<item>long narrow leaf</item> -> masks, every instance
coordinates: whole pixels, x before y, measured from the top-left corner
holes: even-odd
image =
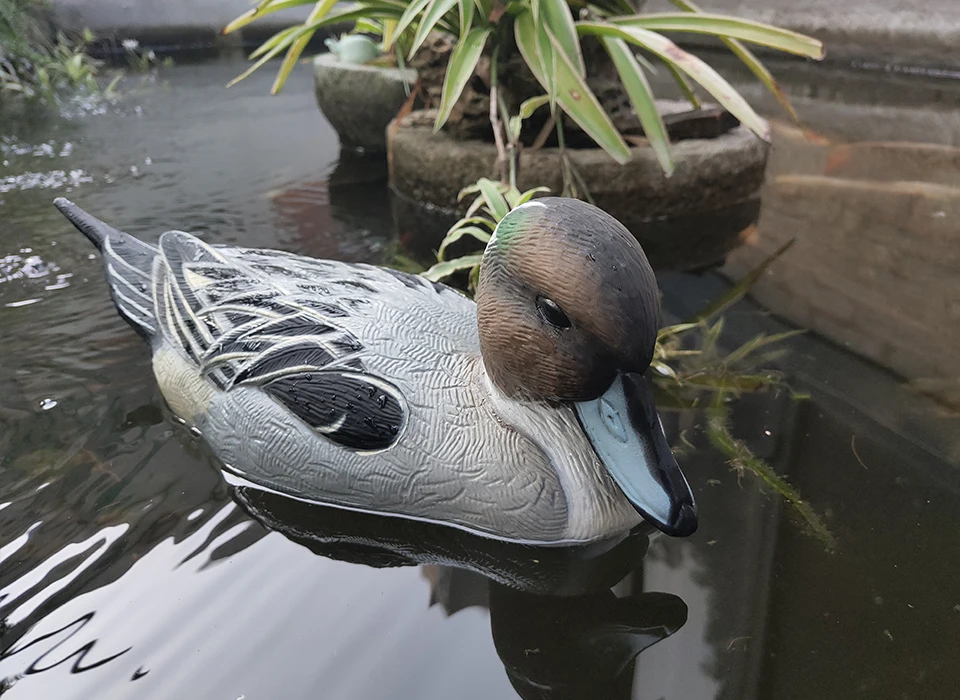
[[[517,207],[522,205],[533,199],[535,195],[542,192],[549,193],[550,189],[545,186],[541,186],[526,191],[521,194],[517,200],[516,204],[513,206]]]
[[[493,8],[493,0],[474,0],[477,8],[480,12],[481,19],[488,20]]]
[[[540,19],[556,40],[556,45],[560,47],[580,76],[585,78],[586,72],[579,40],[571,11],[565,0],[538,0],[540,11]]]
[[[555,42],[554,51],[556,67],[557,100],[563,109],[590,137],[618,162],[622,164],[630,160],[631,156],[630,150],[606,113],[584,80]],[[551,42],[557,41],[550,35]]]
[[[428,5],[419,24],[415,37],[408,55],[408,60],[413,58],[416,52],[424,42],[427,36],[434,28],[443,16],[455,6],[457,5],[458,0],[431,0]]]
[[[792,239],[783,245],[742,278],[730,289],[691,318],[689,322],[699,322],[715,316],[719,314],[744,297],[773,262],[781,256],[795,243],[796,239]]]
[[[471,269],[479,265],[482,260],[482,254],[477,254],[460,257],[449,261],[439,262],[420,274],[430,281],[439,281],[447,277],[460,270]]]
[[[300,36],[290,47],[282,63],[271,89],[271,94],[278,95],[294,66],[315,32],[309,31]],[[309,25],[323,19],[339,0],[320,0],[311,12],[305,24]]]
[[[682,73],[671,63],[665,63],[681,92],[694,109],[699,109],[701,105],[700,101],[690,84]]]
[[[265,0],[232,21],[222,30],[222,34],[228,34],[265,16],[281,10],[304,5],[311,4],[316,0]]]
[[[549,102],[549,97],[546,95],[541,95],[535,97],[529,98],[522,103],[519,110],[519,115],[521,120],[529,118],[539,108]]]
[[[487,39],[493,29],[479,27],[474,29],[465,37],[461,38],[451,54],[444,80],[441,96],[441,101],[434,127],[434,131],[439,130],[446,121],[469,79],[473,74]]]
[[[660,114],[657,110],[653,93],[641,67],[624,40],[602,37],[602,41],[614,64],[651,147],[667,177],[674,173],[674,165],[670,150],[669,137]]]
[[[624,39],[649,51],[665,61],[673,64],[708,91],[716,100],[763,140],[770,141],[770,128],[768,123],[756,113],[746,100],[721,76],[712,68],[694,55],[682,50],[671,41],[659,34],[639,27],[620,23],[580,22],[577,26],[581,34],[603,36]]]
[[[735,56],[737,56],[771,93],[798,126],[801,126],[800,118],[789,99],[769,70],[749,49],[736,39],[724,38],[723,42]]]
[[[255,59],[276,46],[291,36],[300,28],[298,24],[278,32],[265,41],[247,56],[250,59]]]
[[[437,256],[438,260],[443,261],[445,252],[448,247],[461,239],[465,236],[471,236],[483,243],[487,243],[490,239],[492,235],[490,232],[474,226],[463,226],[449,233],[443,240],[437,252]]]
[[[518,48],[528,67],[553,100],[556,94],[556,99],[575,122],[583,129],[618,162],[623,163],[630,159],[630,150],[583,80],[572,66],[550,46],[549,50],[553,64],[549,72],[544,64],[538,49],[537,28],[533,21],[532,11],[523,11],[515,19],[515,36]],[[543,31],[549,41],[549,32]]]
[[[398,24],[398,20],[389,19],[383,21],[383,29],[381,46],[381,50],[386,52],[393,45],[395,36],[396,28]],[[404,67],[400,65],[401,69]]]
[[[540,52],[538,45],[538,28],[532,11],[523,11],[515,18],[514,25],[515,40],[522,57],[538,82],[548,90],[548,99],[552,106],[555,102],[555,84],[547,79],[548,71]]]
[[[662,13],[612,19],[612,23],[631,26],[658,32],[669,31],[706,34],[721,37],[728,37],[766,46],[787,52],[819,60],[825,56],[822,42],[811,37],[763,23],[716,14],[698,13]]]
[[[458,0],[459,7],[460,27],[459,37],[462,38],[468,34],[472,26],[474,12],[475,6],[472,0]]]
[[[398,25],[395,31],[395,37],[399,38],[403,33],[424,11],[431,0],[413,0],[407,7],[399,19]]]
[[[371,9],[362,7],[358,9],[353,9],[333,14],[329,14],[318,21],[291,28],[295,31],[281,38],[266,54],[262,55],[256,63],[240,75],[229,82],[226,87],[232,86],[246,78],[293,43],[297,39],[307,33],[311,34],[321,27],[340,22],[352,21],[371,14]]]
[[[486,178],[481,178],[477,183],[480,189],[481,194],[489,211],[495,220],[499,223],[506,215],[510,211],[507,203],[499,189],[498,184],[493,181]]]

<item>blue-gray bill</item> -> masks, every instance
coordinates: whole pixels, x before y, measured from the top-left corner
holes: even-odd
[[[669,447],[654,402],[651,384],[643,375],[619,373],[605,393],[595,400],[575,403],[577,415],[596,453],[627,498],[644,518],[666,534],[673,536],[688,536],[696,532],[698,521],[697,510],[692,492]]]

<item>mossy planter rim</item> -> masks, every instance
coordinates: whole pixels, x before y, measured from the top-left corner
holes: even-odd
[[[570,160],[585,179],[596,204],[623,222],[638,238],[654,264],[661,269],[698,269],[720,263],[728,252],[737,247],[759,216],[759,193],[764,181],[769,146],[741,125],[719,136],[706,139],[685,139],[671,145],[676,168],[672,177],[665,176],[650,147],[632,147],[632,160],[620,166],[602,148],[569,149]],[[416,201],[436,220],[464,213],[472,198],[458,202],[458,193],[481,177],[496,177],[496,145],[480,140],[458,140],[442,131],[434,134],[430,111],[424,110],[393,120],[387,128],[388,171],[391,188],[400,201],[399,208],[408,213]],[[521,151],[518,184],[520,190],[545,185],[556,195],[562,189],[559,148]],[[418,233],[434,239],[433,231]],[[428,244],[439,245],[439,237]]]

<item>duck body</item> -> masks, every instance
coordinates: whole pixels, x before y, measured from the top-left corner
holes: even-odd
[[[168,231],[155,247],[110,227],[61,199],[57,205],[102,251],[111,292],[119,314],[152,344],[154,377],[174,414],[201,435],[227,470],[265,488],[296,498],[357,510],[444,524],[501,540],[539,544],[588,542],[622,535],[643,520],[597,457],[572,408],[560,402],[509,399],[492,383],[483,368],[475,302],[450,288],[411,274],[369,265],[311,259],[280,251],[209,245],[186,232]]]

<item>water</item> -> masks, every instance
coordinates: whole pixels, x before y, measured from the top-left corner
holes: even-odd
[[[335,135],[314,106],[308,70],[296,70],[281,97],[268,97],[269,72],[224,91],[242,64],[225,60],[177,67],[96,114],[4,116],[0,208],[0,662],[5,698],[502,698],[531,697],[664,698],[952,698],[960,681],[955,659],[960,637],[960,517],[960,442],[954,415],[902,387],[894,376],[812,336],[793,339],[782,367],[810,401],[764,396],[741,400],[734,411],[734,431],[796,484],[841,542],[834,555],[796,525],[787,505],[760,492],[751,476],[740,477],[701,439],[680,461],[700,500],[701,530],[685,542],[638,534],[610,552],[537,553],[434,531],[276,502],[224,480],[201,444],[171,420],[152,379],[147,349],[110,305],[98,256],[49,204],[64,193],[115,225],[151,239],[167,228],[186,228],[212,241],[283,248],[315,256],[383,262],[397,249],[382,166],[340,160]],[[662,279],[669,319],[682,318],[724,288],[718,278],[669,275]],[[756,306],[739,304],[729,313],[730,344],[783,326]],[[695,436],[700,415],[667,413],[667,430]]]

